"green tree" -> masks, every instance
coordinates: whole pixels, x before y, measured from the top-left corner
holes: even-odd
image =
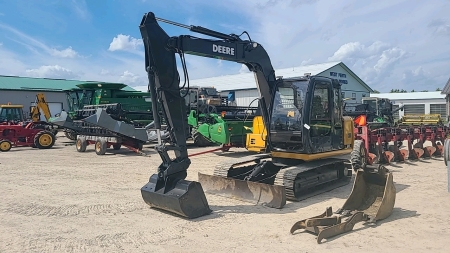
[[[373,93],[377,94],[380,93],[378,90],[373,90]]]
[[[439,88],[437,88],[436,91],[441,91],[441,89]]]

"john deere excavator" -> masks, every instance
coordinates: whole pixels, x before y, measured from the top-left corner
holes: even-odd
[[[145,47],[145,67],[148,75],[152,104],[161,103],[170,136],[167,143],[162,142],[155,147],[163,161],[157,171],[141,189],[142,198],[150,206],[189,218],[195,218],[212,213],[204,191],[227,195],[254,202],[270,207],[281,208],[285,205],[286,199],[296,201],[318,193],[348,184],[352,170],[348,163],[349,159],[338,158],[339,155],[349,155],[353,149],[354,132],[352,118],[343,116],[342,109],[341,85],[337,80],[321,76],[291,78],[285,79],[276,77],[270,58],[261,44],[251,40],[247,32],[248,40],[241,39],[241,35],[229,35],[198,26],[189,26],[155,17],[154,13],[150,12],[144,15],[139,27]],[[189,81],[184,54],[188,54],[225,60],[243,64],[254,73],[256,84],[261,97],[259,101],[266,135],[266,154],[246,157],[240,161],[217,165],[213,175],[199,174],[199,182],[185,180],[190,163],[186,145],[186,137],[188,133],[184,99],[180,93],[180,89],[189,88]],[[345,206],[346,213],[353,213],[370,208],[377,210],[382,206],[383,214],[389,215],[392,210],[394,194],[391,172],[366,167],[353,167],[357,172],[351,203]],[[200,38],[189,35],[184,35],[169,37],[157,22],[159,21],[186,28],[190,31],[217,38],[213,39]],[[176,63],[176,53],[180,56],[184,74],[184,84],[179,88],[180,79]],[[155,116],[155,128],[160,129],[160,119]],[[174,151],[175,159],[169,156],[168,151]],[[332,225],[343,226],[339,220]],[[303,228],[296,223],[296,228]]]

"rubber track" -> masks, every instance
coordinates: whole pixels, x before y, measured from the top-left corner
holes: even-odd
[[[287,200],[296,201],[300,200],[295,197],[294,188],[295,181],[298,175],[305,172],[309,171],[314,170],[320,167],[335,163],[343,163],[343,159],[329,159],[325,160],[322,160],[310,162],[307,163],[281,169],[277,174],[275,180],[274,185],[281,185],[285,186]],[[320,192],[317,190],[316,194]]]
[[[298,201],[294,193],[294,186],[297,176],[301,173],[312,170],[330,164],[343,162],[343,159],[331,159],[316,161],[296,166],[287,167],[280,170],[277,174],[274,183],[276,185],[284,186],[286,191],[286,196],[287,200]],[[216,165],[213,175],[219,176],[227,178],[228,176],[228,172],[232,166],[248,162],[253,162],[256,158],[260,157],[261,159],[271,157],[268,155],[261,157],[261,155],[254,155],[252,156],[233,160]]]

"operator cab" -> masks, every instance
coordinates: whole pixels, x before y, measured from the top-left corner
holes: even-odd
[[[0,105],[0,123],[3,122],[24,122],[23,105],[14,105],[8,104],[6,105]]]
[[[313,76],[315,77],[304,77],[284,79],[278,84],[272,101],[272,113],[270,123],[270,142],[273,150],[278,151],[305,153],[314,153],[343,149],[343,133],[342,128],[343,122],[342,109],[342,99],[340,89],[341,85],[337,80],[326,77]]]

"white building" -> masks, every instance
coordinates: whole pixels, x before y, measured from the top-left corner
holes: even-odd
[[[395,108],[397,108],[402,105],[404,105],[404,110],[399,112],[394,115],[397,120],[406,114],[440,114],[442,119],[445,120],[447,119],[446,105],[445,94],[441,94],[440,90],[435,92],[420,92],[398,93],[386,93],[370,94],[371,97],[375,97],[386,98],[390,100],[393,104]]]
[[[342,93],[345,98],[355,98],[349,101],[361,103],[361,97],[369,96],[373,90],[342,62],[329,62],[327,63],[301,66],[289,68],[279,69],[275,70],[275,75],[285,78],[303,76],[306,74],[321,76],[332,77],[338,79],[342,84]],[[237,105],[240,106],[248,106],[255,98],[259,97],[254,76],[252,72],[232,75],[228,75],[202,79],[190,80],[190,85],[203,86],[212,86],[221,92],[221,95],[226,97],[230,91],[234,91]],[[256,100],[251,106],[257,106]]]

